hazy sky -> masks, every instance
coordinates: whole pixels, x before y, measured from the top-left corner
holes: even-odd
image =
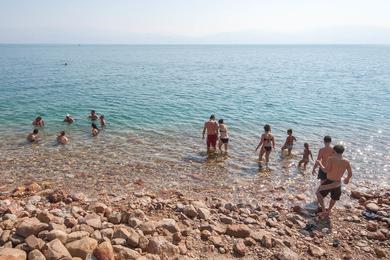
[[[329,28],[366,28],[376,27],[390,30],[390,0],[127,0],[0,0],[0,42],[82,42],[126,40],[131,35],[143,34],[154,35],[156,40],[163,36],[178,37],[203,37],[215,34],[233,32],[251,32],[295,34]]]

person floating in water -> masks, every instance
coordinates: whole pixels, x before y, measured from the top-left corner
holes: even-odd
[[[92,121],[94,121],[98,119],[98,117],[95,110],[91,110],[89,117]]]
[[[288,156],[292,155],[291,154],[292,148],[293,150],[294,140],[296,143],[297,139],[291,134],[293,133],[292,129],[288,129],[287,132],[288,135],[284,144],[281,149],[282,151],[282,152],[286,149],[288,149]]]
[[[224,124],[224,120],[223,119],[219,119],[218,124],[219,122],[219,149],[222,153],[222,145],[224,145],[225,152],[227,155],[228,149],[228,143],[229,139],[227,126]]]
[[[322,162],[322,164],[326,164],[327,161],[329,157],[333,155],[334,151],[331,146],[331,141],[332,141],[330,136],[325,136],[323,140],[324,142],[324,147],[319,150],[316,162],[313,167],[312,174],[313,175],[315,175],[315,171],[318,166],[319,166],[318,161]],[[317,178],[321,180],[322,181],[326,180],[327,177],[325,172],[320,167],[318,171],[318,173]]]
[[[39,140],[38,129],[34,129],[32,133],[31,133],[27,136],[27,140],[30,142],[37,142]]]
[[[61,131],[59,135],[57,137],[57,142],[60,144],[64,145],[69,143],[69,139],[66,137],[65,132],[66,131]]]
[[[104,115],[100,115],[100,117],[99,118],[101,127],[104,127],[106,125],[106,121]]]
[[[313,159],[313,158],[311,150],[309,149],[309,145],[308,143],[304,143],[304,149],[303,156],[302,160],[299,161],[298,167],[301,167],[302,162],[304,166],[304,170],[306,170],[306,167],[309,161],[309,157],[310,155],[312,161]]]
[[[324,167],[323,162],[324,161],[318,160],[317,163],[324,173],[325,171],[327,177],[320,185],[316,193],[318,201],[319,207],[320,205],[319,212],[321,210],[320,217],[325,217],[330,215],[332,209],[336,202],[340,199],[341,193],[341,179],[347,170],[348,174],[346,178],[344,178],[344,184],[348,184],[352,176],[352,171],[351,166],[348,160],[343,157],[344,147],[341,145],[335,145],[332,149],[336,152],[331,156],[329,157]],[[330,192],[331,198],[328,208],[326,210],[324,203],[324,199]]]
[[[44,126],[45,124],[43,118],[41,116],[37,116],[39,117],[36,117],[34,121],[33,120],[32,125],[37,126]]]
[[[260,147],[259,160],[261,162],[263,158],[264,153],[265,154],[266,166],[268,169],[269,157],[273,147],[274,150],[275,148],[275,139],[273,135],[271,133],[271,127],[269,124],[265,124],[267,125],[264,125],[264,132],[261,136],[260,141],[258,145],[255,150],[256,152]]]
[[[97,136],[99,134],[99,130],[95,123],[92,123],[91,125],[92,127],[91,132],[92,136]]]
[[[218,135],[218,125],[216,121],[215,120],[215,116],[213,115],[211,115],[209,121],[205,122],[203,132],[202,138],[204,141],[206,131],[207,133],[207,141],[206,139],[207,146],[207,150],[208,154],[211,150],[210,147],[212,147],[214,152],[215,152],[216,148],[216,144]]]
[[[64,119],[64,122],[66,122],[70,124],[71,124],[75,121],[74,120],[69,114],[67,114]]]

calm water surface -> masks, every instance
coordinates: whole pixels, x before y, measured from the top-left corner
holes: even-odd
[[[390,150],[390,46],[122,46],[0,45],[0,160],[5,161],[15,160],[15,171],[18,170],[18,157],[27,157],[39,153],[53,153],[67,155],[71,152],[76,158],[88,151],[100,149],[97,160],[104,160],[107,165],[131,161],[157,166],[165,164],[180,166],[175,174],[205,172],[207,178],[217,178],[210,172],[221,172],[222,179],[259,178],[255,149],[264,124],[268,123],[272,125],[278,148],[272,155],[272,174],[275,181],[303,180],[307,178],[296,170],[296,163],[300,160],[304,142],[309,142],[315,157],[325,135],[331,135],[335,143],[343,143],[346,147],[345,155],[351,160],[357,180],[369,179],[382,184],[389,184]],[[207,160],[201,137],[203,122],[212,114],[224,119],[230,130],[231,150],[229,157]],[[91,108],[106,116],[109,125],[98,138],[91,138],[87,116]],[[35,147],[25,143],[25,135],[32,130],[31,122],[38,114],[44,117],[47,125],[40,131],[44,141]],[[293,158],[281,159],[279,148],[284,143],[287,128],[292,128],[297,140]],[[72,143],[63,149],[54,145],[55,134],[61,130],[67,131]],[[66,113],[72,114],[76,121],[71,127],[61,122]],[[9,168],[2,172],[13,172]]]

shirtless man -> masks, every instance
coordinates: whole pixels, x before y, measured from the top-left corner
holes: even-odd
[[[335,152],[335,154],[329,158],[324,168],[324,166],[320,160],[317,162],[320,167],[327,175],[327,179],[322,182],[319,187],[316,194],[320,206],[322,211],[319,217],[323,217],[329,215],[331,211],[337,200],[339,200],[341,195],[341,179],[347,170],[348,174],[346,178],[344,178],[344,184],[348,184],[352,176],[352,170],[349,161],[343,157],[344,147],[341,145],[335,145],[333,149]],[[331,198],[328,209],[326,209],[324,203],[324,199],[330,192]]]
[[[89,117],[90,120],[94,121],[98,119],[98,117],[95,110],[91,110]]]
[[[34,129],[32,134],[31,132],[27,137],[27,140],[30,142],[37,142],[39,140],[38,131],[39,133],[38,129]]]
[[[318,161],[319,161],[323,164],[326,164],[328,158],[334,154],[334,151],[331,146],[331,137],[329,136],[325,136],[324,139],[324,147],[319,150],[316,163],[315,163],[312,171],[312,175],[315,175],[315,171],[316,169],[319,165]],[[320,168],[319,167],[317,178],[321,180],[322,183],[327,178],[326,173]]]
[[[207,152],[210,152],[210,146],[212,146],[214,151],[216,150],[216,145],[218,133],[218,124],[215,119],[215,115],[211,115],[209,121],[205,122],[203,132],[202,138],[204,141],[206,130],[207,132]]]
[[[59,135],[57,137],[57,141],[58,143],[63,145],[68,144],[69,140],[65,135],[65,131],[61,131]]]
[[[37,126],[44,126],[45,123],[44,122],[43,118],[40,116],[38,116],[32,123],[32,125]]]

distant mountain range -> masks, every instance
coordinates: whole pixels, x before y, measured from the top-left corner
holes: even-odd
[[[19,32],[16,30],[10,30],[0,33],[0,43],[76,43],[85,44],[89,43],[108,44],[206,44],[390,44],[390,28],[368,27],[338,27],[336,28],[326,28],[303,32],[287,33],[282,33],[251,31],[230,32],[218,33],[200,37],[192,37],[176,35],[150,34],[119,32],[104,32],[100,31],[78,32],[43,31],[33,32]]]

